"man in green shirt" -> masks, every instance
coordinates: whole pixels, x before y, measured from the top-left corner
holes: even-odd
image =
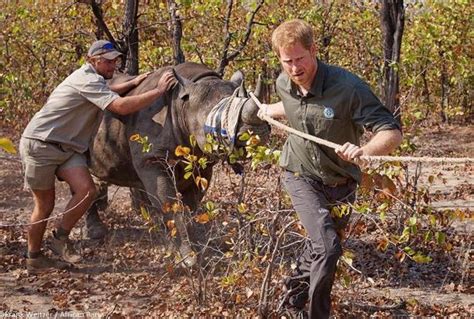
[[[87,56],[87,63],[67,77],[52,93],[43,107],[31,120],[22,135],[20,142],[20,151],[25,173],[25,186],[32,190],[35,205],[30,220],[32,224],[28,231],[28,245],[27,268],[30,273],[38,272],[50,268],[64,268],[80,260],[80,255],[75,252],[68,238],[70,231],[95,199],[96,189],[88,169],[85,155],[91,139],[101,120],[101,112],[106,110],[123,115],[135,112],[148,106],[166,92],[174,82],[173,74],[169,71],[162,76],[154,89],[139,95],[122,97],[118,94],[124,93],[138,85],[148,75],[144,74],[129,81],[110,86],[105,81],[113,76],[120,54],[109,41],[102,40],[92,43]],[[47,222],[45,220],[50,216],[55,204],[55,177],[69,184],[72,196],[66,207],[67,212],[57,222],[51,238],[50,249],[66,262],[48,258],[40,252]]]
[[[282,102],[264,106],[261,112],[272,117],[286,117],[292,128],[343,145],[335,150],[290,134],[283,148],[280,164],[285,170],[284,177],[285,188],[290,195],[294,207],[309,237],[308,245],[297,262],[297,267],[292,275],[285,280],[287,295],[285,306],[293,312],[306,315],[304,308],[309,299],[309,318],[328,318],[330,314],[330,296],[338,258],[342,255],[341,240],[338,233],[347,225],[349,214],[338,220],[331,216],[331,207],[344,203],[352,203],[355,199],[355,190],[361,178],[361,173],[357,163],[361,155],[385,155],[397,148],[401,142],[402,138],[400,127],[389,110],[385,108],[365,82],[345,69],[323,63],[316,58],[316,50],[311,25],[301,20],[292,20],[281,24],[272,34],[272,46],[279,59],[283,70],[276,82],[277,92]],[[360,146],[360,138],[366,128],[375,134],[367,144]]]

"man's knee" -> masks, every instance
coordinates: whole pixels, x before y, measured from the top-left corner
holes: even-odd
[[[71,189],[72,193],[76,196],[80,196],[82,198],[91,202],[96,199],[97,194],[97,190],[96,186],[92,183],[83,183],[85,184],[76,185],[75,189]]]

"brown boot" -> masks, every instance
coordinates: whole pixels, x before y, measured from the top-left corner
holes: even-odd
[[[41,273],[53,269],[66,269],[71,267],[71,264],[58,260],[52,259],[48,257],[41,254],[36,258],[26,258],[26,265],[27,271],[29,275]]]
[[[80,262],[82,258],[80,254],[76,252],[74,246],[68,237],[63,237],[57,238],[55,233],[53,230],[53,234],[51,238],[49,247],[53,253],[61,257],[65,261],[71,263],[75,263]]]

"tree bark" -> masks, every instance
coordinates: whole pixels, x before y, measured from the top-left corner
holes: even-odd
[[[384,73],[383,99],[387,108],[400,120],[399,72],[398,71],[400,59],[402,37],[404,29],[404,5],[403,0],[383,0],[381,3],[381,23],[383,34],[384,63],[383,67]]]
[[[181,19],[177,11],[177,6],[175,0],[167,0],[168,8],[170,14],[171,20],[171,34],[173,54],[174,63],[177,65],[185,62],[185,57],[181,47],[182,29],[182,24]]]
[[[139,5],[138,0],[127,0],[125,10],[125,19],[123,25],[123,30],[125,37],[124,42],[124,54],[126,54],[126,60],[125,69],[128,74],[133,75],[137,75],[139,72],[139,36],[137,27],[138,11],[138,7]]]

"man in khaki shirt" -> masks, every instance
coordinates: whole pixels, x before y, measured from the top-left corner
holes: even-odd
[[[301,20],[291,20],[281,24],[272,34],[272,46],[280,61],[283,71],[276,81],[276,88],[282,102],[263,106],[263,112],[272,117],[286,117],[291,127],[301,131],[342,145],[339,149],[335,150],[290,134],[283,148],[280,164],[285,170],[283,180],[299,218],[309,237],[305,250],[296,263],[296,270],[284,281],[287,292],[284,302],[286,309],[299,317],[307,317],[306,304],[309,300],[309,317],[317,319],[329,318],[331,302],[330,296],[335,274],[337,261],[342,254],[341,241],[338,234],[347,224],[349,213],[339,219],[331,217],[331,208],[337,205],[354,202],[356,186],[361,177],[360,169],[356,163],[361,155],[386,155],[400,145],[402,137],[399,124],[362,80],[347,70],[321,62],[316,57],[316,50],[311,25]],[[366,144],[360,147],[360,137],[365,129],[372,131],[375,136]]]
[[[139,95],[123,97],[119,95],[128,91],[141,83],[148,74],[144,74],[124,83],[108,86],[105,80],[112,79],[120,54],[109,41],[101,40],[92,43],[87,56],[87,63],[67,77],[52,93],[45,105],[31,120],[22,135],[20,142],[20,150],[25,172],[25,185],[32,190],[35,205],[30,219],[31,225],[28,231],[28,245],[27,268],[31,274],[49,268],[65,268],[81,259],[80,255],[76,253],[68,238],[70,231],[90,206],[96,195],[96,189],[88,169],[85,155],[90,141],[102,118],[101,113],[105,109],[118,114],[124,115],[138,111],[146,107],[162,95],[173,85],[174,79],[171,72],[167,72],[160,78],[156,88]],[[40,252],[47,221],[41,221],[49,217],[55,205],[55,177],[70,185],[72,197],[66,207],[67,212],[57,223],[52,235],[50,249],[64,261],[49,259]]]

